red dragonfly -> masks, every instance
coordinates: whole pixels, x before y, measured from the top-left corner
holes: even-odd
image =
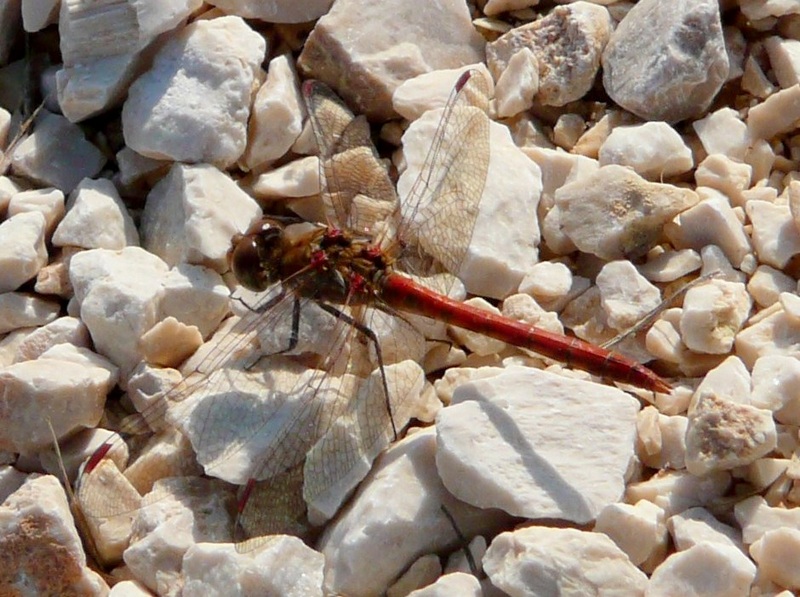
[[[197,375],[172,390],[132,427],[153,426],[163,420],[187,434],[206,473],[245,486],[239,501],[239,529],[248,535],[301,530],[306,517],[316,523],[329,519],[368,471],[373,460],[418,413],[410,396],[419,396],[425,375],[415,362],[424,355],[425,339],[419,331],[422,316],[485,335],[614,380],[665,393],[671,386],[640,363],[577,339],[559,335],[464,304],[447,296],[467,250],[484,187],[489,161],[488,83],[479,71],[467,71],[460,77],[442,113],[440,125],[419,177],[402,203],[372,144],[369,126],[364,117],[355,117],[330,89],[317,81],[305,82],[303,91],[319,151],[326,225],[267,216],[234,241],[229,257],[233,272],[244,287],[259,294],[241,318],[206,357],[194,359]],[[120,510],[88,492],[82,494],[91,515],[110,515]],[[88,462],[84,476],[89,475],[112,446],[103,446]],[[255,344],[260,345],[259,357],[243,357]]]

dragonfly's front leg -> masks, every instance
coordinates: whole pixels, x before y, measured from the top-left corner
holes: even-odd
[[[373,344],[375,351],[382,382],[382,386],[386,404],[387,412],[391,423],[394,441],[398,436],[397,431],[392,411],[387,380],[382,353],[379,341],[375,332],[344,312],[331,305],[321,302],[317,304],[324,310],[345,323],[350,325],[363,335]]]

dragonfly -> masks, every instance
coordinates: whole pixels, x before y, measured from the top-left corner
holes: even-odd
[[[306,81],[302,87],[310,122],[318,146],[324,222],[305,222],[293,217],[266,216],[233,239],[228,261],[236,279],[255,299],[240,299],[242,316],[205,355],[194,357],[187,380],[166,392],[163,400],[136,418],[130,428],[178,427],[189,439],[206,473],[242,486],[235,529],[238,537],[301,531],[332,517],[369,470],[375,457],[397,438],[412,418],[424,419],[419,402],[425,375],[417,363],[424,356],[427,338],[422,329],[430,320],[476,332],[616,381],[658,392],[671,391],[668,383],[642,364],[614,352],[473,307],[449,296],[471,239],[489,167],[489,84],[480,71],[468,69],[459,77],[442,112],[435,137],[416,181],[403,201],[373,145],[369,124],[363,116],[355,116],[330,88],[318,81]],[[86,490],[82,498],[96,517],[120,511]],[[111,443],[103,445],[87,462],[83,476],[89,476],[111,449]]]

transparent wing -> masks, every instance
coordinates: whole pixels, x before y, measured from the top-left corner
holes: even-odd
[[[383,163],[372,145],[369,126],[364,116],[356,117],[329,87],[318,81],[307,81],[302,88],[320,155],[320,176],[323,198],[330,225],[359,233],[370,232],[377,222],[382,221],[395,210],[398,204],[394,186]]]
[[[412,246],[407,252],[404,268],[420,276],[427,276],[439,272],[436,263],[456,276],[469,246],[486,180],[489,161],[489,118],[487,114],[489,95],[488,83],[480,71],[471,70],[465,72],[459,80],[444,108],[426,157],[419,170],[419,174],[402,203],[397,235]]]

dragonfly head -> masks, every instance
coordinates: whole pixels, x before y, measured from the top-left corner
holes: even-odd
[[[263,291],[280,280],[279,269],[280,262],[283,251],[283,239],[284,225],[272,218],[262,218],[251,226],[244,235],[236,234],[232,240],[232,245],[228,252],[228,259],[229,265],[239,283],[248,289],[257,292]]]

